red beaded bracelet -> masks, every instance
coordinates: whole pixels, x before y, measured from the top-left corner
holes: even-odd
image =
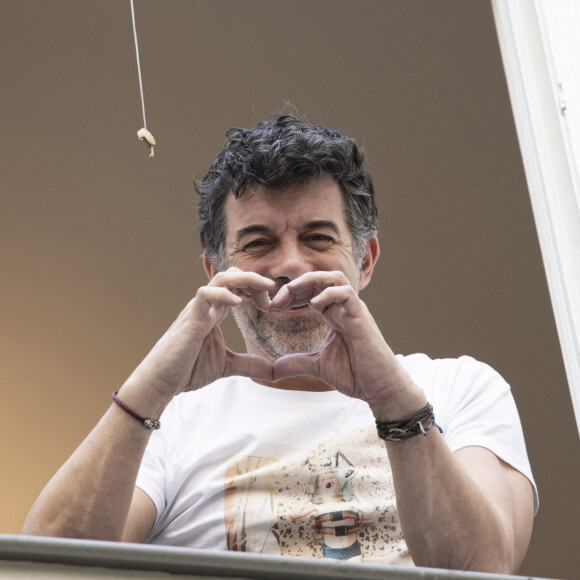
[[[144,426],[148,429],[153,430],[159,429],[161,425],[160,421],[142,417],[136,413],[124,404],[117,396],[118,392],[112,392],[112,398],[115,403],[126,412],[141,423]]]

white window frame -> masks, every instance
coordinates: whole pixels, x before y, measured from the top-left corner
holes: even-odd
[[[576,0],[491,0],[522,156],[556,323],[577,424],[580,432],[580,116],[580,2]]]

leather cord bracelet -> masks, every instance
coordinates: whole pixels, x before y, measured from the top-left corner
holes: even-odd
[[[145,427],[148,429],[153,430],[159,429],[161,425],[160,421],[142,417],[125,405],[117,396],[118,392],[113,392],[112,397],[113,401],[122,409],[131,416],[137,420]]]
[[[428,402],[425,407],[408,419],[390,422],[382,422],[376,421],[378,436],[385,441],[394,441],[398,442],[407,440],[421,434],[426,435],[433,424],[442,434],[443,432],[440,426],[436,424],[432,405]]]

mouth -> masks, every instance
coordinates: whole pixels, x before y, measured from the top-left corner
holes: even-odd
[[[311,312],[311,310],[307,304],[304,305],[296,306],[285,310],[276,312],[276,316],[277,315],[284,317],[290,317],[298,315],[303,315]]]

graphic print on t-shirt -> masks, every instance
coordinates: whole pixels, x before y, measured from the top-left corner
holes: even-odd
[[[311,448],[280,459],[254,456],[236,456],[229,462],[225,478],[225,521],[228,550],[359,561],[380,561],[400,564],[411,563],[402,534],[396,507],[392,475],[384,443],[377,437],[374,425],[346,431]]]

